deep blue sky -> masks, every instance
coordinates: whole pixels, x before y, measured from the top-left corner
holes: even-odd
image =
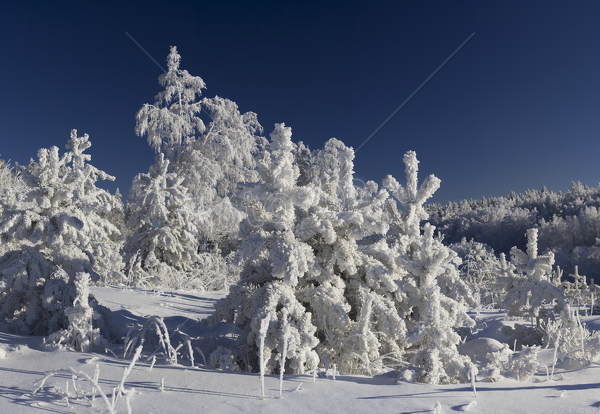
[[[434,201],[443,202],[504,195],[546,185],[550,190],[567,190],[573,180],[594,186],[600,181],[600,2],[596,1],[501,1],[400,1],[380,2],[346,1],[257,2],[213,1],[132,2],[125,5],[111,2],[33,2],[4,0],[0,6],[0,78],[3,82],[0,104],[0,157],[26,164],[39,148],[56,145],[63,150],[72,127],[90,135],[92,164],[117,177],[116,185],[125,196],[135,174],[148,171],[154,155],[144,139],[134,135],[135,113],[145,103],[154,103],[161,69],[127,36],[131,35],[164,67],[170,45],[176,45],[182,57],[181,67],[207,82],[206,96],[218,95],[236,101],[242,111],[255,111],[268,136],[277,121],[292,127],[293,139],[316,149],[333,136],[356,148],[475,31],[475,35],[355,155],[356,178],[378,182],[389,173],[404,183],[402,156],[408,150],[415,150],[421,163],[421,179],[432,172],[443,181]]]

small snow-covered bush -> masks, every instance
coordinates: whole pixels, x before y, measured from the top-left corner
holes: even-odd
[[[535,346],[524,346],[519,353],[513,354],[511,364],[511,369],[512,373],[518,380],[523,382],[527,381],[530,377],[536,373],[541,363],[537,360],[537,356],[541,348],[541,347],[533,345]]]
[[[198,261],[195,265],[195,270],[193,273],[193,278],[198,280],[203,289],[211,291],[226,290],[232,285],[236,284],[239,279],[241,268],[239,265],[236,252],[232,252],[226,256],[222,256],[218,250],[217,252],[206,252],[198,254]]]
[[[489,363],[484,367],[483,372],[484,377],[493,382],[499,381],[502,377],[504,375],[511,371],[511,359],[513,352],[507,344],[504,344],[503,348],[499,350],[488,353],[487,356]]]
[[[235,371],[239,371],[240,369],[238,365],[235,361],[235,356],[230,349],[219,346],[209,355],[209,368],[214,369],[228,370]]]
[[[554,262],[554,256],[551,251],[543,255],[538,255],[537,241],[538,237],[538,230],[534,228],[527,231],[527,249],[526,253],[514,247],[511,251],[511,260],[514,264],[519,274],[506,284],[507,289],[503,306],[507,309],[509,316],[519,316],[531,318],[536,318],[539,326],[540,311],[549,305],[555,306],[555,310],[559,312],[565,304],[563,292],[551,283],[552,266]]]
[[[66,346],[82,352],[88,352],[95,346],[105,347],[109,344],[102,336],[99,328],[93,328],[93,320],[102,316],[89,305],[89,299],[90,294],[89,290],[90,278],[89,274],[81,272],[75,276],[75,283],[77,294],[72,307],[67,308],[64,312],[68,319],[69,323],[67,328],[53,333],[49,336],[46,342],[46,348],[52,348]]]
[[[524,382],[537,372],[540,363],[537,359],[537,355],[541,348],[538,346],[525,346],[518,352],[514,353],[506,343],[503,348],[497,351],[489,353],[487,357],[490,361],[484,368],[483,375],[489,380],[493,382],[499,381],[503,377],[511,376],[520,381]]]
[[[579,361],[582,365],[587,365],[600,362],[600,331],[590,332],[577,316],[576,311],[569,306],[566,306],[562,313],[559,321],[553,324],[550,324],[548,329],[551,342],[551,346],[557,346],[557,360],[571,359],[575,361]]]

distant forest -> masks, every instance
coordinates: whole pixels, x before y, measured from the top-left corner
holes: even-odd
[[[545,187],[541,190],[529,190],[522,194],[512,193],[507,197],[451,202],[447,205],[433,204],[428,205],[429,220],[444,237],[443,242],[454,246],[459,255],[467,250],[464,245],[471,241],[484,244],[486,249],[492,249],[496,255],[503,253],[508,254],[513,246],[524,250],[527,242],[526,235],[527,228],[539,228],[538,247],[540,252],[552,251],[555,256],[555,264],[565,271],[565,277],[574,271],[574,266],[578,266],[580,274],[587,276],[588,281],[593,277],[597,283],[600,279],[600,185],[592,188],[577,182],[566,193],[548,191]]]

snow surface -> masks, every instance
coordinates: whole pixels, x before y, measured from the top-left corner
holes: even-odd
[[[157,362],[150,371],[150,363],[142,358],[135,366],[125,382],[126,391],[135,388],[129,402],[133,413],[227,413],[250,412],[273,413],[432,413],[439,401],[442,413],[462,411],[469,405],[468,412],[478,413],[596,413],[600,407],[600,366],[594,365],[584,368],[563,363],[556,366],[553,380],[548,379],[544,365],[529,382],[520,382],[510,378],[494,383],[476,382],[477,398],[469,384],[447,385],[430,385],[401,382],[397,384],[392,372],[374,377],[337,375],[336,379],[318,377],[315,384],[311,375],[288,375],[284,377],[283,398],[279,399],[278,375],[266,376],[266,399],[260,399],[260,382],[258,374],[209,370],[198,360],[192,369],[189,360],[181,358],[178,367]],[[33,391],[47,372],[71,367],[92,377],[97,363],[100,369],[99,384],[109,399],[121,380],[124,369],[131,363],[131,356],[124,360],[122,345],[115,345],[113,351],[118,355],[74,352],[69,350],[41,351],[42,337],[12,335],[2,328],[0,335],[0,413],[94,413],[109,412],[103,400],[98,395],[91,407],[91,385],[85,381],[78,382],[86,398],[78,398],[70,375],[63,371],[48,379],[34,396]],[[142,323],[148,316],[162,316],[170,330],[177,327],[193,337],[204,336],[216,344],[225,344],[233,333],[231,327],[223,325],[210,332],[199,322],[212,312],[213,304],[225,293],[127,290],[113,287],[91,288],[100,303],[112,309],[117,322],[126,334],[125,324]],[[502,339],[499,329],[503,324],[515,324],[497,311],[485,311],[471,316],[477,317],[477,337]],[[539,355],[540,361],[551,369],[552,350],[542,350]],[[116,413],[128,413],[127,400],[123,397],[117,402]],[[600,328],[600,317],[584,318],[590,329]],[[164,377],[164,392],[159,388]]]

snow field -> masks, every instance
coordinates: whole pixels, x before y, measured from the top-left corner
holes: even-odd
[[[314,384],[312,375],[284,375],[283,398],[279,400],[279,376],[265,375],[265,399],[261,400],[259,374],[206,369],[200,357],[196,359],[196,367],[191,368],[187,359],[180,359],[178,367],[158,362],[150,369],[152,363],[143,357],[134,366],[125,383],[125,390],[134,389],[129,402],[134,413],[226,413],[252,412],[275,413],[300,412],[331,413],[399,413],[432,412],[438,401],[443,412],[461,411],[475,401],[468,411],[475,413],[595,413],[600,405],[600,396],[597,392],[600,366],[594,365],[584,368],[563,363],[556,366],[553,382],[547,379],[544,366],[526,383],[507,378],[495,383],[485,382],[478,376],[476,399],[470,384],[438,385],[396,382],[394,371],[372,377],[356,375],[337,375],[336,380],[319,376]],[[92,407],[83,397],[77,399],[71,375],[59,374],[48,379],[42,389],[32,396],[35,385],[50,371],[72,368],[93,377],[96,363],[99,367],[99,384],[110,400],[132,358],[116,358],[110,354],[81,353],[63,349],[51,352],[39,351],[43,337],[31,337],[1,333],[0,338],[0,391],[0,413],[56,412],[61,413],[93,413],[109,412],[98,394]],[[203,329],[198,321],[211,313],[212,303],[225,294],[217,292],[160,292],[93,287],[92,291],[101,303],[113,311],[121,325],[144,319],[154,310],[169,324],[169,330],[179,326],[193,336]],[[476,329],[482,329],[477,336],[500,338],[499,326],[523,321],[506,321],[505,313],[494,311],[479,312]],[[542,364],[550,365],[553,357],[551,348],[540,351],[538,358]],[[91,400],[91,385],[86,381],[77,381],[85,396]],[[126,400],[122,397],[116,405],[116,412],[127,413]],[[583,318],[592,328],[599,325],[600,317]],[[218,335],[231,335],[231,327],[221,326]],[[64,397],[69,382],[69,407]],[[115,346],[114,352],[121,356],[122,348]],[[164,377],[164,391],[159,390]]]

